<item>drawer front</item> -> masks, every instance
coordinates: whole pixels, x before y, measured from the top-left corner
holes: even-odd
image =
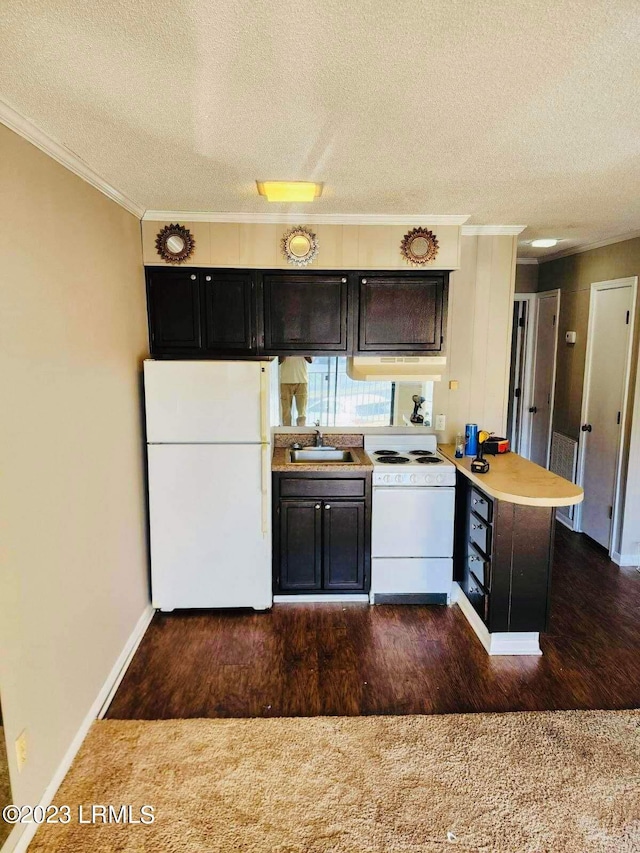
[[[467,598],[482,620],[487,624],[489,617],[489,596],[485,591],[475,576],[470,572],[466,581],[464,590]]]
[[[492,529],[490,524],[472,512],[470,513],[469,532],[470,539],[479,550],[489,558],[491,555],[491,547]]]
[[[366,481],[362,479],[340,479],[304,478],[287,477],[280,480],[280,494],[281,498],[294,497],[327,498],[364,498]]]
[[[469,572],[473,573],[475,577],[488,592],[491,588],[491,562],[484,557],[470,541],[468,546],[467,567]]]
[[[471,488],[471,510],[483,519],[489,523],[492,521],[493,509],[493,501],[476,488]]]

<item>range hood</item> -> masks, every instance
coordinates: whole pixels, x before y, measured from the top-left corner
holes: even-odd
[[[446,364],[446,356],[427,356],[423,357],[399,356],[382,356],[378,357],[355,357],[347,359],[347,373],[351,379],[359,381],[384,381],[407,382],[440,381],[442,377],[442,372]]]

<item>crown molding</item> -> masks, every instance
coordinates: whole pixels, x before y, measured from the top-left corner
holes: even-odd
[[[420,222],[430,225],[461,225],[469,219],[469,215],[430,215],[426,214],[404,215],[382,214],[338,214],[271,212],[254,213],[156,210],[147,210],[142,217],[144,221],[163,222],[199,222],[253,224],[271,224],[360,225],[415,225]]]
[[[516,265],[538,265],[540,261],[536,258],[516,258]]]
[[[540,258],[538,262],[544,263],[570,256],[583,253],[600,248],[635,239],[640,238],[640,231],[634,231],[626,234],[587,244],[571,248],[549,255]]]
[[[462,236],[515,236],[520,234],[528,226],[522,225],[462,225]]]
[[[143,216],[145,208],[130,199],[106,181],[80,158],[70,150],[55,140],[28,119],[0,99],[0,122],[31,143],[60,164],[81,178],[139,219]]]

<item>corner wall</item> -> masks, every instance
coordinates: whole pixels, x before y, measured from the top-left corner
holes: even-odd
[[[148,603],[145,508],[139,367],[147,349],[140,225],[136,218],[4,126],[0,124],[0,281],[0,397],[3,411],[0,420],[0,682],[14,803],[37,805]],[[14,740],[26,728],[29,760],[20,774],[16,771]]]

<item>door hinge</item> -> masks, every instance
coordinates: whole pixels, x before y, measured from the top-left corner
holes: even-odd
[[[520,327],[524,327],[525,323],[525,321],[524,317],[520,317],[518,321],[518,326]]]
[[[553,324],[551,325],[555,326],[556,324],[556,316],[554,313],[553,318]]]
[[[627,310],[626,315],[626,325],[628,325],[630,321],[630,314],[629,310]]]
[[[440,340],[440,344],[442,345],[444,341],[444,339],[443,335],[441,335]]]
[[[519,398],[521,395],[521,390],[520,388],[516,388],[514,391],[514,396],[515,398]]]
[[[621,421],[621,413],[622,412],[618,411],[617,416],[617,424],[620,425]]]
[[[613,506],[609,506],[608,515],[609,519],[612,519],[613,515]]]

